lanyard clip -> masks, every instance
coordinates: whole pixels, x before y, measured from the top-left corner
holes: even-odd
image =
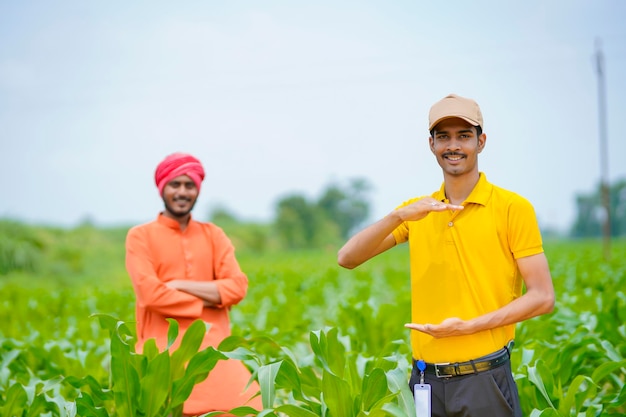
[[[426,363],[422,360],[421,359],[417,361],[417,367],[420,372],[420,384],[424,385],[424,372],[426,368]]]

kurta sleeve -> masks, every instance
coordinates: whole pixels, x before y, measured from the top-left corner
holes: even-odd
[[[156,273],[155,261],[148,244],[147,232],[141,228],[135,227],[129,230],[126,240],[126,267],[131,279],[135,292],[138,306],[147,310],[153,311],[167,317],[179,317],[196,318],[201,316],[203,308],[203,301],[195,296],[167,287],[163,281],[159,279]]]
[[[248,285],[248,281],[247,277],[242,271],[235,256],[235,249],[232,243],[220,227],[213,226],[211,230],[211,239],[213,240],[214,258],[215,280],[222,302],[218,307],[227,307],[238,303],[246,296]]]

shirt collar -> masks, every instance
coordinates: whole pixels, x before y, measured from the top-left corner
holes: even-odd
[[[178,222],[178,221],[166,216],[161,212],[158,216],[157,221],[158,223],[175,230],[180,230],[180,226]],[[188,224],[191,224],[192,220],[193,220],[191,216]]]
[[[482,172],[479,172],[479,179],[477,183],[468,197],[466,198],[465,203],[474,203],[482,205],[486,205],[492,193],[493,185],[487,181],[486,175]],[[441,186],[439,191],[435,192],[433,196],[436,200],[445,201],[446,198],[445,193],[445,181]]]

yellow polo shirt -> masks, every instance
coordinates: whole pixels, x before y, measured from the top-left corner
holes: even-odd
[[[397,243],[409,242],[410,252],[412,302],[412,322],[437,324],[450,317],[469,319],[494,311],[521,296],[523,280],[517,267],[516,259],[537,254],[543,252],[541,236],[533,206],[523,197],[489,183],[484,174],[480,173],[479,181],[463,205],[464,210],[431,213],[422,220],[405,222],[392,232]],[[432,362],[454,362],[474,359],[501,349],[515,335],[515,324],[469,335],[449,337],[436,339],[419,331],[411,331],[411,344],[414,358]],[[440,190],[431,195],[434,199],[446,201],[443,184]],[[399,208],[425,197],[418,197],[404,202]]]

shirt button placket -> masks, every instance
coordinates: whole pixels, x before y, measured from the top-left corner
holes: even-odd
[[[191,274],[191,267],[192,261],[191,256],[191,252],[189,249],[189,244],[188,240],[184,235],[182,238],[182,243],[183,253],[185,261],[185,273],[187,278],[189,278]]]

